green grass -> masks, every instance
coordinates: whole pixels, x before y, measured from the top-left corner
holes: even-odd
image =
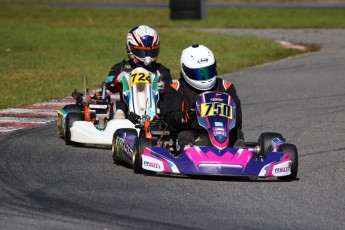
[[[1,84],[0,99],[0,109],[38,102],[69,95],[75,87],[82,91],[84,78],[88,77],[90,89],[99,87],[112,65],[126,57],[124,47],[127,30],[137,24],[147,24],[157,29],[161,38],[161,52],[158,60],[170,68],[175,79],[179,74],[179,59],[182,50],[192,44],[199,43],[207,46],[216,54],[220,74],[231,72],[247,67],[299,54],[300,51],[283,49],[275,42],[250,36],[233,36],[229,35],[194,31],[193,27],[255,27],[259,28],[274,27],[296,28],[300,26],[307,27],[322,27],[343,28],[345,21],[344,11],[338,10],[285,10],[231,9],[209,9],[209,19],[204,21],[169,21],[169,9],[142,9],[138,10],[128,9],[110,9],[68,8],[33,6],[0,6],[0,80]]]

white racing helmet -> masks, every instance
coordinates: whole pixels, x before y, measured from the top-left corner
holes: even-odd
[[[208,90],[212,88],[216,83],[216,78],[217,74],[216,67],[216,60],[211,50],[204,46],[196,44],[189,47],[183,50],[181,57],[180,66],[182,75],[189,85],[190,84],[193,88],[200,90]]]
[[[150,27],[145,25],[141,25],[132,28],[127,34],[126,44],[126,48],[128,53],[128,57],[141,66],[150,66],[152,63],[157,61],[158,56],[159,52],[159,48],[160,42],[158,33]]]

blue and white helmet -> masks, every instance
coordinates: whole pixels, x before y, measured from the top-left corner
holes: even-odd
[[[159,52],[159,48],[160,42],[158,33],[150,27],[145,25],[141,25],[132,28],[127,35],[126,48],[128,53],[128,57],[136,63],[141,66],[150,66],[152,63],[157,61],[158,56]]]
[[[180,66],[182,75],[186,81],[191,86],[196,89],[205,91],[206,90],[210,90],[216,83],[217,72],[216,67],[216,60],[211,50],[206,47],[202,45],[192,45],[182,51]]]

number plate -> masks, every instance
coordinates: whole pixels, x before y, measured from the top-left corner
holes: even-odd
[[[140,72],[138,73],[133,73],[130,77],[130,86],[131,88],[134,84],[141,83],[149,84],[150,86],[150,75],[147,73]]]
[[[210,103],[205,103],[201,104],[201,117],[212,116],[222,116],[227,117],[230,119],[232,119],[232,106],[230,106],[224,103],[214,102]]]

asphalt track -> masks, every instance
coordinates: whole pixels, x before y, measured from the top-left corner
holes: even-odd
[[[135,175],[129,167],[113,165],[111,157],[111,151],[106,149],[66,146],[63,140],[57,137],[55,122],[0,135],[0,229],[236,229],[343,229],[345,225],[345,139],[344,135],[345,125],[345,64],[345,30],[230,30],[222,32],[256,34],[280,40],[286,40],[318,43],[324,45],[320,52],[290,58],[221,76],[235,83],[242,102],[245,134],[246,140],[256,140],[262,131],[279,131],[291,142],[297,145],[299,152],[299,167],[298,180],[287,182],[264,180],[243,180],[225,177],[184,177]]]

